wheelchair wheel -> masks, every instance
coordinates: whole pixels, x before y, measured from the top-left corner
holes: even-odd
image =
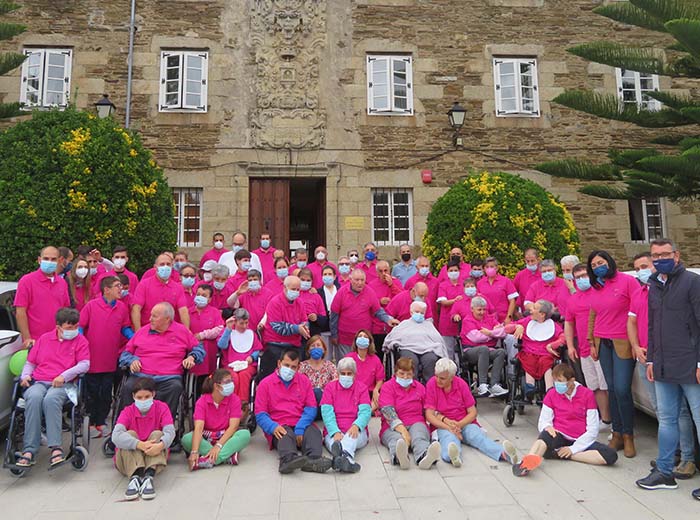
[[[72,459],[71,464],[74,470],[79,471],[84,471],[88,465],[89,460],[89,456],[88,451],[85,447],[81,446],[76,446],[74,450],[74,454]]]
[[[109,458],[114,456],[115,454],[115,447],[112,441],[111,437],[107,437],[102,445],[102,452],[105,457]]]
[[[513,425],[515,417],[515,407],[511,404],[507,404],[504,409],[502,416],[505,427],[509,427]]]

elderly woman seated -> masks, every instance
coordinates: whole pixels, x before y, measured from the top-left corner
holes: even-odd
[[[540,465],[543,458],[562,459],[597,465],[613,465],[617,459],[616,450],[596,441],[599,430],[599,420],[595,396],[592,391],[576,382],[574,370],[568,365],[560,364],[553,369],[554,387],[545,396],[538,423],[539,436],[521,463],[513,466],[513,473],[517,476],[525,476]]]
[[[420,372],[422,381],[428,381],[434,374],[434,368],[438,359],[447,356],[446,346],[442,337],[431,321],[426,321],[425,316],[427,305],[423,302],[413,302],[410,307],[411,317],[403,321],[389,332],[384,341],[384,349],[388,351],[398,347],[398,356],[411,358],[414,362],[416,378]]]
[[[429,380],[426,386],[425,415],[428,422],[436,429],[441,449],[441,458],[458,468],[462,465],[461,444],[472,446],[496,461],[504,461],[514,464],[519,463],[514,445],[509,441],[504,441],[502,446],[490,439],[476,421],[477,415],[476,403],[467,383],[462,379],[456,377],[457,365],[449,358],[442,358],[435,364],[435,376]]]
[[[325,444],[333,457],[333,469],[340,472],[355,473],[361,469],[360,465],[354,461],[355,451],[368,444],[368,434],[367,427],[371,418],[371,409],[368,389],[365,384],[356,379],[357,366],[354,359],[347,357],[338,361],[338,368],[339,378],[328,383],[325,387],[321,401],[321,412],[325,428]]]
[[[508,391],[500,385],[506,354],[505,349],[497,347],[498,340],[507,336],[503,325],[498,323],[496,317],[487,313],[487,302],[483,297],[475,296],[471,301],[470,313],[462,319],[461,334],[461,339],[464,357],[468,363],[477,364],[478,378],[479,384],[477,390],[478,395],[482,397],[487,395],[498,396],[505,395]],[[493,363],[491,374],[491,386],[488,385],[488,372],[490,363]]]
[[[558,348],[565,344],[565,338],[562,327],[552,319],[553,307],[552,303],[546,300],[539,300],[533,305],[531,315],[506,326],[506,332],[511,333],[518,340],[522,339],[522,349],[517,355],[526,373],[525,394],[530,395],[535,391],[535,380],[544,377],[546,388],[549,389],[553,386],[552,369],[555,359],[559,357]]]

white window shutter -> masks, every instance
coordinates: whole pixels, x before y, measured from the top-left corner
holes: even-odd
[[[529,111],[530,114],[540,116],[539,88],[538,90],[538,73],[537,60],[533,59],[528,61],[531,67],[531,71],[533,84],[533,106],[531,111]]]
[[[207,112],[208,102],[208,53],[202,52],[200,54],[202,58],[202,68],[201,91],[201,112]]]
[[[167,111],[173,109],[181,108],[183,92],[183,56],[181,52],[161,51],[161,73],[159,103],[159,111]]]
[[[373,56],[371,55],[367,57],[367,94],[368,113],[371,114],[381,112],[387,112],[391,111],[392,105],[391,99],[392,95],[390,58],[385,56]]]
[[[206,84],[207,52],[189,52],[183,54],[182,95],[182,108],[204,112],[206,111]]]
[[[24,53],[28,58],[22,64],[21,76],[20,97],[19,102],[27,107],[40,106],[43,98],[43,80],[44,76],[43,72],[44,68],[43,62],[44,58],[44,50],[25,50]],[[30,67],[36,74],[30,83]]]
[[[517,65],[516,60],[511,60],[498,58],[494,58],[493,62],[494,66],[494,84],[495,92],[496,112],[497,116],[501,116],[510,114],[514,114],[518,112],[517,104],[508,107],[504,106],[503,95],[503,90],[504,86],[503,81],[503,65],[508,66],[512,68],[515,73]],[[513,79],[517,79],[517,73]],[[515,87],[517,90],[517,85]]]
[[[64,59],[64,93],[65,91],[64,98],[62,105],[67,106],[70,101],[71,76],[72,64],[72,50],[67,50],[62,52]]]
[[[409,114],[413,114],[413,89],[412,66],[412,56],[408,56],[403,58],[406,64],[406,86],[407,106],[404,112]]]

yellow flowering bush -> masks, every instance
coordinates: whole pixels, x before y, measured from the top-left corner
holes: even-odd
[[[448,261],[450,248],[462,247],[466,260],[491,256],[498,258],[503,275],[514,276],[522,267],[523,251],[529,247],[536,247],[543,257],[557,259],[568,254],[578,254],[580,245],[578,235],[572,218],[564,204],[537,184],[521,177],[501,172],[496,173],[482,172],[473,174],[457,184],[435,202],[428,217],[427,228],[422,241],[423,253],[432,259],[431,264],[436,271]]]

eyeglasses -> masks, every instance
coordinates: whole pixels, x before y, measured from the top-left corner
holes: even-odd
[[[669,251],[664,252],[651,254],[651,256],[652,260],[665,259],[667,259],[672,258],[676,251],[674,250],[675,251],[667,252]]]

